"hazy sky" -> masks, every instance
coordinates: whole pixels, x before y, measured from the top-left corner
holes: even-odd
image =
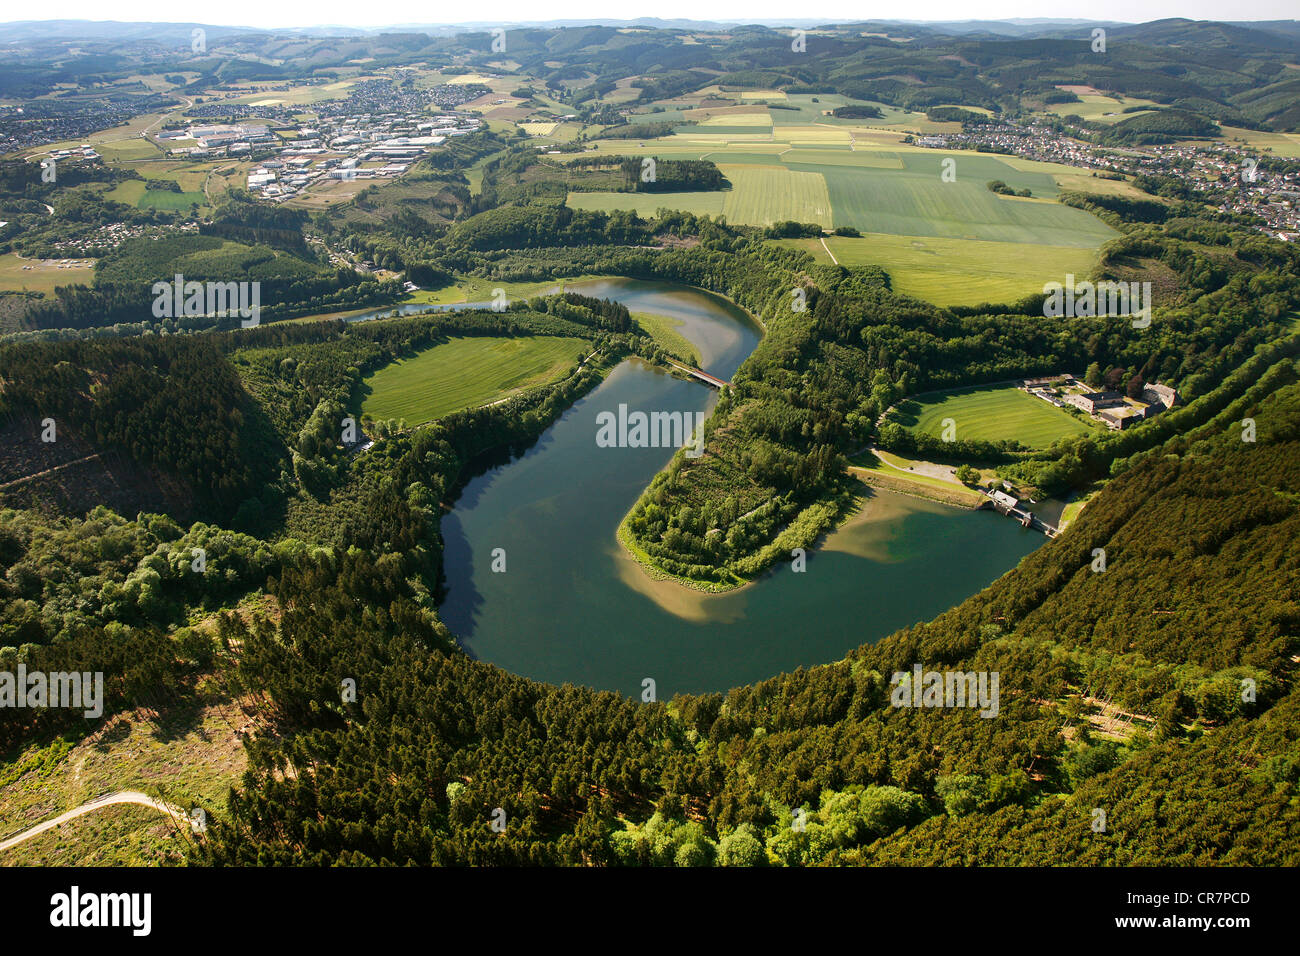
[[[640,0],[636,3],[605,0],[480,0],[474,3],[431,3],[426,0],[391,0],[370,4],[336,0],[225,0],[218,4],[178,4],[173,0],[123,0],[110,6],[99,0],[63,0],[55,6],[8,5],[0,20],[71,19],[188,22],[274,27],[321,25],[380,25],[410,23],[503,22],[545,19],[633,19],[641,17],[741,20],[823,19],[828,22],[876,19],[955,20],[1053,17],[1140,22],[1169,17],[1230,20],[1296,19],[1297,0],[1253,0],[1249,3],[1227,3],[1222,0],[961,0],[915,0],[889,4],[856,0],[815,0],[795,4],[785,0]]]

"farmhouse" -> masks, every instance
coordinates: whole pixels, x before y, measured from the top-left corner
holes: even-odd
[[[1071,394],[1066,396],[1066,401],[1090,414],[1094,414],[1104,408],[1114,408],[1125,404],[1124,397],[1121,393],[1113,391],[1104,391],[1078,394]]]
[[[1074,376],[1068,373],[1060,374],[1059,375],[1023,380],[1020,387],[1027,389],[1032,389],[1055,385],[1070,385],[1074,380]]]
[[[1105,408],[1097,412],[1097,416],[1112,430],[1122,430],[1142,420],[1146,417],[1145,409],[1136,409],[1127,405],[1117,407]]]
[[[1160,404],[1166,409],[1173,407],[1177,401],[1177,393],[1175,389],[1158,383],[1146,385],[1143,390],[1143,400],[1150,405]]]

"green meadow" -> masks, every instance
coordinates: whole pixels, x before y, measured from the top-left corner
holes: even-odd
[[[430,421],[466,408],[475,407],[559,378],[590,351],[590,343],[582,339],[551,336],[523,337],[481,337],[455,338],[381,368],[364,381],[369,390],[361,410],[377,420],[405,418],[412,425]]]
[[[1084,247],[880,234],[872,233],[859,238],[827,237],[824,241],[816,239],[780,240],[781,244],[800,247],[825,264],[834,260],[844,266],[878,265],[888,272],[895,291],[943,306],[994,303],[1008,304],[1040,291],[1047,281],[1061,281],[1064,274],[1087,275],[1096,262],[1096,250]]]
[[[1059,439],[1091,432],[1093,427],[1069,413],[1010,385],[997,386],[976,386],[907,400],[898,404],[890,414],[890,419],[913,431],[935,437],[942,437],[944,419],[953,419],[956,440],[1015,441],[1032,448],[1047,447]]]

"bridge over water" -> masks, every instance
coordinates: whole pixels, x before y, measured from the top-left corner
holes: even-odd
[[[730,383],[724,380],[698,369],[669,360],[674,367],[698,379],[715,388],[720,388],[725,385],[729,387]]]

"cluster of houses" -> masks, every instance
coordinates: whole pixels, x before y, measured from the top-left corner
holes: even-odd
[[[1285,241],[1300,241],[1300,172],[1270,170],[1258,167],[1259,157],[1249,146],[1218,140],[1194,141],[1129,148],[1102,148],[1063,133],[1050,122],[1000,120],[950,133],[919,136],[912,140],[918,147],[982,149],[1111,173],[1137,174],[1146,173],[1175,176],[1209,199],[1220,195],[1219,211],[1254,215],[1264,221],[1259,231]]]
[[[1025,380],[1020,384],[1028,393],[1059,407],[1072,406],[1090,415],[1113,430],[1122,430],[1171,408],[1178,402],[1176,389],[1157,383],[1144,385],[1141,399],[1130,398],[1120,391],[1094,390],[1070,374],[1051,377]]]

